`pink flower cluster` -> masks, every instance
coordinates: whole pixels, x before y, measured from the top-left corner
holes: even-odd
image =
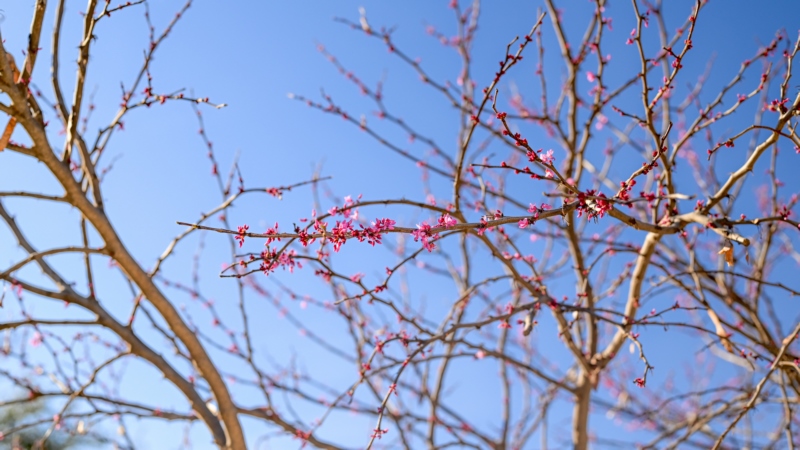
[[[343,244],[350,238],[354,238],[361,242],[365,241],[373,246],[382,243],[382,234],[394,228],[395,221],[387,218],[382,219],[376,219],[371,227],[366,227],[359,225],[359,229],[354,228],[351,220],[337,221],[335,226],[327,237],[333,244],[335,252],[338,252]]]
[[[236,227],[238,228],[238,233],[234,237],[235,240],[239,242],[239,246],[240,248],[244,245],[245,236],[249,228],[249,226],[245,224],[245,225],[240,226]]]
[[[589,218],[603,218],[613,207],[612,203],[608,201],[604,193],[590,189],[585,192],[579,192],[578,195],[579,206],[577,208],[579,218],[585,212]]]
[[[444,213],[438,220],[438,226],[443,226],[446,228],[450,228],[456,225],[457,223],[456,219],[455,219],[447,213]]]
[[[538,151],[529,150],[525,153],[527,157],[530,162],[536,162],[537,160],[548,165],[552,165],[554,161],[554,156],[552,148],[546,152],[547,153],[542,154],[542,149],[536,150]]]
[[[302,268],[302,264],[295,259],[296,255],[296,250],[287,250],[279,253],[277,249],[267,250],[261,252],[262,261],[259,268],[266,276],[280,268],[288,269],[291,274],[295,267]]]
[[[412,234],[415,242],[421,241],[424,248],[431,252],[435,249],[434,241],[438,239],[439,235],[438,233],[434,234],[431,233],[431,226],[427,222],[423,222],[417,225],[417,230],[413,231]]]

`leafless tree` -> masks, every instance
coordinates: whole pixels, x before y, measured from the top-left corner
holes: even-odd
[[[84,127],[92,108],[85,87],[95,39],[105,21],[148,8],[145,0],[120,4],[87,0],[73,87],[62,86],[61,33],[65,0],[35,4],[24,60],[0,44],[0,109],[8,118],[0,148],[34,160],[57,182],[61,191],[0,191],[0,217],[26,256],[0,269],[4,303],[16,316],[0,323],[5,334],[0,376],[32,399],[57,405],[57,414],[1,431],[0,438],[47,423],[38,445],[43,447],[54,430],[103,435],[104,422],[130,417],[203,424],[218,448],[239,449],[290,436],[298,446],[325,448],[545,448],[549,446],[672,448],[795,448],[800,423],[795,414],[800,393],[797,308],[790,303],[798,291],[793,274],[780,266],[799,263],[796,179],[783,183],[778,173],[797,163],[800,98],[790,81],[800,39],[783,31],[753,55],[742,55],[741,68],[719,89],[708,93],[709,75],[683,67],[695,49],[694,32],[704,24],[705,1],[694,2],[676,31],[670,31],[661,1],[633,0],[623,13],[636,20],[626,43],[609,41],[612,24],[605,0],[585,3],[593,12],[580,39],[570,39],[554,0],[546,0],[528,30],[508,32],[509,45],[497,50],[499,65],[484,68],[473,61],[481,3],[451,1],[457,28],[453,36],[429,26],[429,33],[462,61],[449,79],[439,79],[395,41],[395,30],[369,22],[365,9],[358,18],[338,20],[349,28],[381,43],[420,80],[430,97],[420,103],[445,102],[458,124],[454,146],[441,145],[424,123],[414,123],[391,108],[381,82],[366,82],[322,46],[319,51],[373,104],[372,111],[354,111],[328,94],[290,97],[324,113],[338,116],[401,159],[420,167],[423,191],[392,198],[338,196],[325,177],[315,173],[291,186],[246,187],[237,165],[223,175],[200,112],[225,106],[204,98],[156,91],[150,69],[153,57],[192,3],[188,1],[163,31],[152,26],[141,68],[125,83],[119,112],[96,134]],[[184,227],[154,263],[137,261],[108,216],[102,191],[104,157],[131,112],[167,102],[189,102],[195,110],[222,201],[197,218],[172,217]],[[178,247],[202,232],[217,241],[227,235],[230,252],[221,276],[236,298],[219,306],[204,294],[194,267],[190,284],[169,279],[161,269]],[[305,217],[270,216],[263,234],[233,220],[228,208],[254,193],[281,199],[300,186],[310,188],[314,211]],[[12,199],[73,209],[75,223],[55,226],[60,243],[39,247],[7,206]],[[170,410],[140,401],[118,385],[144,390],[149,381],[122,377],[128,360],[144,361],[184,397],[186,408]],[[286,345],[287,338],[260,329],[253,304],[266,302],[310,343],[289,362],[274,361],[260,351]],[[132,301],[126,311],[96,285],[118,271]],[[653,368],[655,358],[699,363],[683,376]],[[39,54],[47,7],[54,10],[50,59]],[[188,296],[204,304],[207,328],[174,299]],[[608,51],[621,45],[637,56],[637,68],[611,62]],[[35,305],[48,299],[68,306],[60,316],[40,313]],[[546,40],[556,41],[561,64],[546,66]],[[119,424],[116,445],[134,448],[136,438]],[[603,416],[622,420],[614,432],[591,426]],[[490,406],[474,387],[490,384],[498,390]],[[325,359],[325,370],[305,369],[303,361]],[[0,407],[19,405],[18,397],[0,397]],[[343,437],[340,431],[352,413],[358,418]],[[472,376],[492,364],[495,376]],[[725,370],[705,380],[714,362]],[[404,139],[423,144],[425,150],[410,150]],[[61,230],[78,226],[78,241]],[[365,273],[352,273],[354,259]],[[447,297],[427,298],[428,289]],[[35,265],[45,277],[31,275]]]

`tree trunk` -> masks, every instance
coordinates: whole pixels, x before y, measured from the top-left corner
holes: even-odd
[[[580,380],[575,397],[575,402],[573,414],[573,422],[572,437],[575,450],[586,450],[588,447],[588,421],[592,387],[589,381],[589,375],[585,370],[581,369]]]

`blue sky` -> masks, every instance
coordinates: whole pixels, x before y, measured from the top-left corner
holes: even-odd
[[[227,3],[196,0],[157,55],[151,71],[157,92],[185,91],[229,106],[222,109],[200,107],[223,174],[237,157],[246,187],[282,186],[309,179],[316,169],[333,179],[326,184],[337,197],[364,194],[365,199],[396,198],[426,199],[419,170],[340,118],[323,114],[287,97],[290,92],[319,101],[321,89],[354,114],[375,123],[374,108],[316,49],[321,44],[370,87],[383,79],[386,105],[454,155],[458,121],[451,108],[379,42],[332,20],[336,16],[355,21],[362,5],[373,27],[394,26],[397,46],[420,61],[434,79],[456,80],[459,58],[425,31],[430,23],[446,35],[454,34],[453,14],[445,1],[274,1]],[[183,101],[132,112],[103,160],[114,165],[103,180],[109,215],[131,251],[148,268],[182,229],[175,221],[192,221],[221,202],[192,109]],[[796,39],[800,3],[793,1],[712,0],[701,15],[679,90],[694,83],[713,56],[707,98],[733,77],[743,59],[751,56],[781,28]],[[148,40],[143,8],[133,8],[99,24],[86,86],[96,106],[88,125],[89,137],[113,117],[120,101],[120,83],[129,86]],[[285,365],[296,355],[298,364],[340,388],[354,382],[355,371],[308,342],[267,303],[248,293],[262,353]],[[474,56],[473,74],[482,84],[489,81],[508,41],[530,29],[541,1],[484,1]],[[246,197],[229,214],[234,225],[247,223],[256,231],[279,221],[283,230],[301,217],[309,217],[314,202],[308,188],[300,188],[277,200],[267,196]],[[75,212],[37,202],[3,200],[40,248],[79,239]],[[234,283],[217,277],[219,268],[228,258],[228,239],[213,234],[203,237],[204,251],[199,268],[201,289],[222,317],[237,324]],[[487,428],[498,409],[497,388],[481,388],[494,382],[497,367],[488,363],[452,369],[472,373],[457,377],[458,390],[472,393],[470,402],[456,402]],[[622,79],[638,69],[638,56],[624,42],[636,22],[627,2],[613,1],[609,7],[614,20],[608,51],[613,55],[608,71]],[[0,190],[27,189],[58,194],[56,183],[27,158],[5,152],[0,155]],[[167,408],[182,408],[181,398],[145,365],[133,363],[127,368],[122,392]],[[0,2],[4,18],[0,25],[6,48],[20,59],[34,0]],[[336,264],[343,271],[377,277],[393,259],[390,255],[350,244]],[[150,421],[126,421],[142,448],[180,448],[183,429]],[[62,85],[72,86],[82,2],[67,1],[62,49]],[[681,373],[683,364],[695,364],[693,355],[679,362],[672,361],[672,335],[648,330],[642,340],[650,338],[658,369],[654,383],[664,382],[667,373]],[[410,273],[413,302],[429,302],[432,315],[453,295],[453,286]],[[192,258],[200,244],[199,235],[185,241],[163,269],[169,278],[191,284]],[[129,310],[131,297],[119,274],[108,268],[97,285],[120,318]],[[315,331],[336,345],[347,345],[340,328],[327,325],[327,315],[317,310],[304,310],[284,296],[282,300]],[[373,421],[360,419],[343,428],[349,417],[335,416],[323,436],[358,446],[367,441],[347,437],[368,435]],[[561,1],[569,37],[581,36],[592,9],[588,1]],[[516,88],[534,104],[533,52],[512,76]],[[165,26],[183,2],[166,0],[150,3],[150,13],[157,31]],[[183,293],[167,291],[204,328],[210,325],[209,311]],[[684,21],[694,1],[669,1],[666,17],[671,30]],[[558,90],[557,52],[549,26],[545,26],[546,67],[553,67],[551,89]],[[6,229],[0,229],[0,263],[6,265],[22,256]],[[42,43],[48,58],[40,58],[34,78],[48,94],[49,32]],[[800,192],[796,161],[778,169],[788,192]],[[385,133],[417,155],[425,155],[425,146],[387,128]],[[413,209],[389,210],[399,222],[409,226],[426,217]],[[279,281],[301,291],[312,276],[302,273],[278,276]],[[245,421],[250,443],[275,430],[262,423]],[[208,435],[200,425],[193,425],[190,434],[195,448],[210,448]],[[593,415],[593,425],[614,437],[623,436],[626,430]],[[62,305],[32,304],[39,315],[65,315]],[[562,402],[553,431],[569,430],[568,408]],[[438,198],[448,197],[448,181],[432,178],[430,185]],[[554,325],[544,321],[536,341],[550,342]],[[744,112],[726,128],[714,129],[723,136],[752,116]],[[69,258],[62,259],[62,271],[81,279]],[[273,448],[293,448],[297,441],[278,440]],[[315,285],[308,294],[320,298],[330,294]],[[541,350],[557,360],[561,346]],[[757,82],[758,71],[747,73],[748,87]],[[379,209],[366,212],[368,217],[390,214]],[[504,85],[500,96],[510,97],[513,87]],[[52,4],[44,23],[49,28],[53,20]],[[261,278],[257,281],[277,291],[277,285]],[[530,130],[531,136],[546,141],[545,135]],[[564,444],[557,435],[551,438],[552,445]],[[53,128],[53,142],[64,142]],[[729,376],[723,367],[712,376]],[[321,200],[325,209],[334,203],[332,199]],[[223,332],[211,332],[226,344]],[[225,352],[214,353],[227,364]],[[794,318],[798,308],[786,308]],[[628,173],[621,167],[616,177]],[[572,289],[564,283],[556,289]]]

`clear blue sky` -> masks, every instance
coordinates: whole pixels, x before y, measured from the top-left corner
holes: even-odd
[[[445,1],[316,0],[229,2],[196,1],[159,52],[151,70],[157,92],[181,89],[229,106],[223,109],[200,108],[224,174],[238,153],[245,187],[279,186],[309,179],[317,167],[334,179],[327,184],[337,196],[362,194],[369,199],[400,197],[425,199],[419,170],[338,118],[320,113],[286,97],[289,91],[319,100],[321,87],[352,112],[375,122],[371,106],[315,49],[321,44],[370,86],[384,78],[387,105],[454,154],[457,122],[451,109],[378,42],[333,21],[335,16],[358,20],[358,6],[364,6],[372,26],[394,26],[397,45],[420,60],[435,79],[456,79],[459,59],[425,32],[427,23],[453,35],[453,16]],[[221,202],[193,112],[187,104],[178,102],[131,113],[103,161],[114,164],[104,183],[108,213],[135,256],[148,268],[181,229],[175,221],[192,221]],[[709,93],[730,81],[744,58],[751,56],[781,28],[796,39],[800,1],[712,0],[700,17],[682,88],[696,79],[713,55]],[[86,87],[97,105],[88,126],[90,132],[108,123],[120,104],[120,81],[127,86],[140,64],[148,36],[142,8],[133,8],[99,25]],[[253,296],[253,314],[261,316],[258,332],[263,353],[285,365],[295,355],[300,366],[340,388],[355,380],[355,369],[323,355],[269,305]],[[508,40],[529,31],[541,2],[486,0],[483,7],[475,55],[474,77],[485,82],[491,78]],[[28,201],[3,200],[40,248],[79,239],[74,212]],[[309,217],[313,201],[307,188],[286,195],[281,202],[264,196],[247,198],[230,213],[234,224],[248,223],[256,232],[278,220],[283,230],[300,217]],[[208,234],[200,268],[202,289],[223,317],[236,321],[234,283],[216,277],[220,265],[227,260],[227,239]],[[470,392],[470,401],[454,402],[487,428],[498,408],[494,363],[458,378],[458,392]],[[27,189],[58,194],[54,181],[28,159],[6,152],[0,154],[0,190]],[[176,392],[161,384],[156,373],[140,364],[130,364],[122,391],[154,405],[186,409]],[[638,69],[638,56],[623,43],[636,22],[628,2],[617,0],[610,3],[616,42],[609,71],[629,74]],[[1,1],[4,18],[0,25],[7,50],[19,56],[26,40],[33,0]],[[141,448],[180,448],[182,428],[145,421],[126,421]],[[62,84],[71,86],[83,2],[67,1],[65,36],[62,41]],[[360,420],[344,428],[347,416],[336,416],[322,436],[358,447],[365,444],[373,422]],[[339,259],[338,266],[378,276],[391,258],[354,248]],[[191,282],[191,259],[199,243],[197,237],[184,243],[164,270],[171,279]],[[569,35],[581,35],[592,8],[585,0],[560,1]],[[120,277],[109,270],[97,289],[110,303],[119,302],[118,314],[125,315],[131,298]],[[694,359],[672,362],[664,333],[654,337],[652,347],[662,350],[654,385]],[[325,314],[305,313],[293,302],[293,311],[333,343],[344,343],[339,328],[326,329]],[[151,0],[151,15],[157,30],[162,29],[183,1]],[[413,287],[412,295],[432,301],[450,298],[452,288],[427,282]],[[668,28],[675,29],[689,13],[693,1],[666,1]],[[177,304],[186,304],[192,317],[205,328],[211,322],[207,311],[187,296],[168,290]],[[0,262],[4,266],[22,256],[7,230],[0,228]],[[50,45],[47,31],[35,78],[47,95]],[[622,437],[626,428],[593,415],[594,430],[610,437]],[[265,423],[245,421],[250,443],[275,430]],[[563,409],[550,440],[556,446],[569,428],[568,409]],[[200,424],[190,429],[194,448],[210,448],[209,437]],[[512,77],[521,89],[531,85],[531,66],[525,66]],[[63,315],[63,306],[44,303],[32,308],[43,315]],[[784,180],[797,186],[797,163],[781,169]],[[397,219],[407,225],[418,222],[417,212],[405,209]],[[299,290],[306,274],[278,278]],[[543,324],[539,342],[551,342],[552,324]],[[448,197],[448,183],[432,182],[438,197]],[[298,441],[284,440],[269,448],[295,448]],[[550,45],[547,56],[552,68],[558,51]],[[406,146],[422,156],[427,149],[418,143]],[[53,21],[52,7],[45,21],[48,31]],[[370,217],[385,214],[378,210],[367,212]],[[67,258],[62,270],[72,273]],[[13,315],[13,305],[0,318]],[[553,42],[548,24],[544,35]],[[54,142],[63,142],[53,129]],[[319,289],[308,294],[327,295]]]

